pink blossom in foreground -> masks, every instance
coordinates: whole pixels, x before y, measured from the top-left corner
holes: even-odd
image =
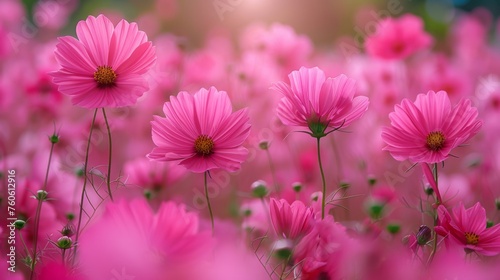
[[[453,208],[451,213],[442,205],[438,207],[439,224],[435,229],[437,233],[445,237],[449,244],[457,245],[464,248],[465,252],[475,252],[479,254],[489,256],[498,255],[500,252],[500,223],[487,229],[486,211],[478,201],[472,208],[465,209],[464,205],[460,201],[459,205]]]
[[[345,229],[341,224],[334,222],[332,216],[328,216],[323,220],[316,222],[310,233],[305,236],[296,247],[294,254],[294,259],[298,265],[297,272],[301,277],[300,279],[308,280],[323,279],[342,279],[342,264],[343,256],[345,256],[353,244],[347,234]]]
[[[212,244],[210,232],[200,231],[198,216],[194,213],[188,213],[183,205],[177,205],[171,202],[162,202],[155,214],[151,208],[145,200],[137,199],[129,202],[124,201],[108,204],[104,215],[82,233],[79,248],[81,267],[81,272],[91,279],[111,279],[117,275],[128,275],[143,279],[199,279],[198,271],[194,269],[195,265],[208,257]]]
[[[456,106],[452,107],[450,101],[446,92],[442,91],[436,92],[430,91],[426,94],[419,94],[413,104],[407,99],[403,100],[400,105],[395,105],[395,111],[390,114],[391,126],[383,128],[381,136],[387,145],[383,149],[390,152],[395,159],[401,161],[408,159],[413,162],[436,163],[444,161],[450,154],[453,149],[467,141],[479,131],[482,123],[477,118],[478,113],[476,108],[471,107],[471,101],[467,99],[462,99]]]
[[[335,129],[347,127],[354,121],[360,118],[368,108],[368,98],[363,96],[354,97],[356,90],[355,81],[343,75],[333,78],[326,78],[324,72],[318,68],[308,68],[302,67],[298,71],[294,71],[289,74],[290,85],[283,82],[276,83],[272,88],[284,95],[280,102],[278,109],[278,116],[285,125],[310,127],[312,137],[322,137],[326,135],[325,130],[329,127]]]
[[[270,212],[272,224],[279,238],[284,238],[294,240],[301,237],[309,232],[312,227],[314,219],[314,214],[311,208],[306,207],[302,201],[295,201],[290,205],[286,200],[282,199],[278,200],[271,198],[270,203]]]
[[[151,159],[162,161],[177,161],[191,171],[199,173],[218,168],[230,171],[235,171],[239,169],[242,162],[246,159],[248,152],[242,145],[249,135],[251,129],[247,109],[243,109],[233,113],[231,103],[226,92],[211,87],[209,90],[201,89],[193,95],[186,92],[181,92],[176,96],[171,96],[170,101],[165,103],[163,110],[166,118],[155,116],[152,122],[152,139],[157,147],[147,156]]]
[[[385,59],[403,59],[415,53],[420,50],[427,48],[432,44],[432,37],[423,30],[423,21],[419,18],[410,14],[406,14],[399,18],[389,18],[382,20],[378,26],[376,33],[366,39],[366,51],[373,56]]]
[[[148,82],[144,76],[155,62],[155,50],[145,33],[138,30],[137,24],[122,20],[114,27],[111,21],[103,15],[96,17],[90,16],[85,20],[78,23],[76,30],[78,40],[70,36],[60,37],[55,52],[56,58],[62,68],[52,73],[54,83],[58,85],[60,92],[70,96],[73,104],[86,108],[115,107],[129,106],[135,103],[138,97],[142,96],[149,88]]]

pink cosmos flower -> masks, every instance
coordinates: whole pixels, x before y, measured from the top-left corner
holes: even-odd
[[[79,22],[76,29],[78,40],[70,36],[60,37],[55,52],[56,59],[61,64],[61,69],[52,73],[54,83],[58,85],[59,91],[70,96],[73,104],[86,108],[117,107],[133,105],[139,97],[150,88],[144,76],[155,62],[155,50],[145,33],[138,30],[137,24],[122,20],[114,27],[111,21],[101,14],[97,17],[89,16],[87,20]]]
[[[133,276],[137,279],[201,279],[197,268],[199,263],[208,260],[213,243],[209,231],[200,231],[198,215],[186,211],[184,205],[178,205],[172,202],[162,202],[155,213],[144,199],[136,199],[131,201],[121,201],[107,205],[104,214],[84,231],[79,242],[80,263],[81,273],[91,279],[112,279],[122,275]]]
[[[381,136],[387,145],[384,149],[390,152],[396,160],[401,161],[408,159],[413,162],[433,163],[437,163],[446,159],[454,148],[462,144],[468,140],[478,132],[482,124],[477,118],[478,113],[476,108],[471,107],[471,101],[467,99],[462,99],[457,105],[452,108],[447,93],[443,91],[436,92],[430,91],[426,94],[419,94],[413,104],[408,99],[404,99],[401,104],[395,106],[395,111],[389,114],[392,126],[383,128]]]
[[[294,71],[289,74],[290,85],[280,82],[274,85],[273,89],[285,95],[281,100],[278,109],[278,116],[285,125],[310,127],[312,137],[325,137],[325,130],[329,127],[333,128],[332,131],[349,125],[354,121],[360,118],[368,108],[368,98],[363,96],[354,97],[356,90],[355,81],[343,75],[333,78],[326,78],[324,72],[318,68],[309,68],[301,67],[298,71]]]
[[[299,238],[308,233],[311,229],[314,218],[314,214],[311,208],[306,207],[302,201],[295,201],[290,205],[286,200],[282,199],[278,200],[271,198],[270,203],[270,212],[272,224],[277,234],[281,238],[286,238],[292,240]]]
[[[319,279],[344,279],[342,272],[343,261],[349,250],[353,248],[355,245],[347,234],[345,229],[341,224],[334,222],[333,217],[328,216],[323,220],[317,221],[312,229],[306,236],[302,238],[300,242],[297,246],[294,253],[294,258],[297,264],[297,273],[301,275],[300,279],[308,280]]]
[[[191,171],[201,173],[216,168],[220,168],[230,171],[235,171],[239,169],[241,164],[246,158],[248,151],[242,145],[249,135],[250,131],[249,117],[246,108],[232,113],[232,105],[226,92],[212,87],[208,90],[202,88],[193,95],[186,92],[181,92],[176,96],[171,96],[170,101],[165,103],[163,110],[165,114],[165,119],[155,115],[152,124],[152,139],[157,147],[147,156],[151,159],[162,161],[177,161]]]
[[[464,205],[460,202],[458,206],[454,207],[451,214],[442,204],[438,208],[439,225],[435,227],[436,232],[456,244],[463,247],[466,251],[473,251],[482,255],[489,256],[498,255],[500,252],[500,223],[487,229],[486,211],[478,201],[472,208],[465,209]]]
[[[432,37],[423,30],[423,23],[421,19],[411,14],[407,14],[397,19],[392,18],[388,18],[381,21],[375,33],[367,38],[365,45],[367,51],[370,55],[386,59],[403,59],[413,54],[418,51],[429,47],[432,43]]]

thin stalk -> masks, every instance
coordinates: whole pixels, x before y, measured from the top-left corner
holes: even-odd
[[[66,264],[65,257],[66,249],[63,249],[62,252],[62,263],[65,264]]]
[[[94,127],[98,109],[96,109],[94,113],[89,133],[89,137],[88,138],[85,158],[83,174],[84,174],[84,181],[82,189],[81,197],[80,202],[80,207],[77,227],[76,231],[75,244],[73,252],[73,263],[76,259],[76,255],[78,244],[82,219],[83,209],[83,205],[86,191],[87,179],[87,171],[89,155],[90,147],[91,143],[91,139]]]
[[[214,233],[214,221],[213,214],[209,198],[208,191],[207,176],[208,172],[207,170],[204,174],[204,184],[205,194],[207,202],[207,205],[208,207],[211,220],[212,234]]]
[[[317,153],[319,166],[321,174],[322,182],[322,209],[321,216],[323,220],[325,216],[325,212],[326,192],[326,184],[325,177],[324,173],[321,159],[320,146],[320,139],[318,136],[317,141]]]
[[[31,266],[30,279],[33,279],[36,262],[37,251],[38,241],[38,235],[40,219],[42,208],[42,204],[45,199],[40,196],[38,196],[38,192],[36,196],[38,200],[37,207],[35,216],[34,231],[34,237],[33,254]],[[44,183],[42,187],[42,191],[45,191],[47,185],[49,172],[50,170],[51,161],[55,144],[56,143],[51,141],[51,149],[50,149],[48,162],[45,176]]]
[[[436,210],[434,210],[433,217],[434,222],[433,239],[432,246],[432,250],[427,263],[429,265],[432,261],[435,255],[437,249],[438,237],[435,228],[437,226],[438,220]],[[438,164],[434,162],[434,167],[432,171],[433,172],[433,176],[436,184],[436,188],[438,191]],[[439,205],[443,202],[440,199],[438,195],[436,199],[437,205]]]
[[[267,150],[266,148],[266,153],[268,160],[272,177],[273,179],[274,188],[277,193],[280,193],[280,189],[276,178],[276,173],[273,161],[271,155],[268,148]]]
[[[107,130],[109,146],[108,157],[108,161],[107,178],[106,182],[108,190],[108,191],[111,201],[113,201],[112,193],[110,183],[111,171],[112,151],[112,141],[110,128],[106,114],[105,110],[106,109],[102,108],[102,111],[106,126]]]

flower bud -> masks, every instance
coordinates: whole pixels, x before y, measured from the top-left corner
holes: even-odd
[[[320,200],[320,199],[322,196],[322,192],[318,192],[320,191],[316,192],[315,192],[311,194],[311,199],[312,201],[316,201]]]
[[[377,179],[372,175],[368,176],[368,182],[369,186],[373,186],[377,183]]]
[[[302,184],[299,182],[294,182],[292,185],[293,190],[298,193],[299,192],[300,192],[302,188]]]
[[[385,204],[381,203],[377,201],[373,201],[368,205],[367,210],[369,215],[373,220],[377,220],[381,218],[383,215]]]
[[[426,195],[430,196],[434,193],[434,189],[429,185],[431,184],[425,184],[424,187],[424,191]]]
[[[389,224],[388,224],[386,228],[389,233],[393,234],[397,234],[400,230],[401,228],[399,224],[391,223]]]
[[[47,199],[48,193],[46,191],[42,190],[38,190],[35,196],[33,197],[36,199],[40,201],[45,201]]]
[[[251,187],[252,191],[252,195],[257,198],[264,198],[268,193],[267,183],[266,182],[262,180],[259,180],[252,183]]]
[[[59,142],[59,136],[55,134],[51,135],[53,136],[49,136],[49,141],[53,144],[55,144]]]
[[[63,236],[58,239],[56,244],[58,248],[65,250],[71,248],[72,244],[72,239],[70,237],[66,236]]]
[[[79,177],[83,177],[84,175],[84,169],[82,168],[76,168],[75,171],[74,170],[76,176]]]
[[[18,219],[18,221],[17,219],[14,223],[14,225],[17,230],[21,230],[25,226],[26,222],[23,220]]]
[[[489,228],[493,226],[494,224],[494,222],[490,220],[488,220],[486,224],[486,228]]]
[[[274,254],[278,259],[285,260],[289,260],[292,255],[293,246],[293,242],[287,239],[283,239],[276,241],[273,245]]]
[[[269,147],[269,142],[265,140],[264,140],[260,142],[259,145],[260,149],[265,150],[267,150]]]
[[[429,227],[425,225],[421,225],[416,235],[418,245],[425,245],[430,240],[432,236],[432,232],[430,228]]]
[[[65,225],[61,231],[61,233],[63,236],[67,236],[70,237],[74,235],[75,233],[75,229],[73,225],[71,224],[67,224],[66,227]]]
[[[66,217],[68,221],[72,221],[75,217],[76,216],[72,213],[68,213],[67,215],[66,213]]]

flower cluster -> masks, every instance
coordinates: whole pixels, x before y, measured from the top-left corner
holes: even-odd
[[[0,192],[1,218],[13,224],[0,229],[0,234],[10,246],[2,246],[0,279],[194,279],[288,279],[307,280],[330,279],[496,279],[500,272],[500,188],[500,131],[497,120],[500,115],[500,51],[488,41],[493,25],[483,11],[456,15],[444,37],[432,35],[423,19],[411,14],[382,18],[364,41],[363,51],[344,58],[336,48],[321,48],[307,36],[284,24],[251,24],[233,38],[222,32],[209,33],[201,47],[192,47],[188,39],[161,30],[161,24],[147,23],[152,16],[173,21],[178,8],[175,1],[154,1],[159,10],[129,21],[118,15],[91,15],[74,25],[76,36],[67,36],[66,23],[76,6],[68,4],[60,17],[40,27],[39,37],[32,37],[28,47],[11,35],[23,26],[24,9],[20,3],[11,0],[0,2],[0,161],[4,186]]]

